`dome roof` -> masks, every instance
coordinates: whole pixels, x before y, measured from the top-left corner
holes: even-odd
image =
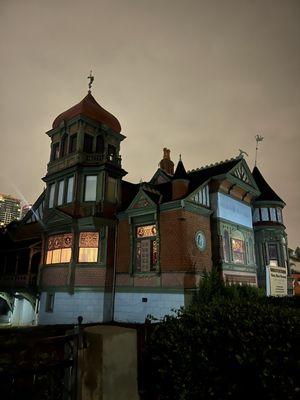
[[[80,102],[74,106],[59,115],[54,121],[52,125],[53,129],[58,128],[62,121],[71,119],[75,117],[80,115],[85,116],[98,122],[104,123],[119,134],[121,130],[121,126],[119,122],[116,117],[115,117],[99,105],[90,92],[89,92],[85,98]]]

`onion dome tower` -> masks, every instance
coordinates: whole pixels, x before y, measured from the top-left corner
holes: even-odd
[[[252,173],[254,179],[259,189],[261,194],[257,197],[253,203],[253,224],[255,237],[256,259],[258,267],[258,278],[259,286],[266,287],[266,266],[271,266],[284,268],[288,273],[287,238],[282,213],[285,203],[273,190],[266,181],[257,167],[255,166]]]
[[[85,313],[87,322],[110,320],[112,311],[112,297],[114,254],[115,256],[116,214],[121,202],[121,180],[126,174],[121,165],[120,146],[125,137],[121,132],[121,126],[118,119],[99,105],[91,93],[91,87],[94,77],[90,74],[89,92],[79,103],[65,111],[55,118],[51,129],[47,133],[51,140],[51,152],[46,175],[43,179],[47,186],[46,191],[43,224],[43,261],[41,266],[39,287],[41,294],[41,323],[62,323],[61,318],[69,323],[76,322],[75,313]],[[67,311],[64,315],[57,314],[52,318],[48,310],[54,300],[52,294],[59,291],[60,295],[55,295],[54,308]],[[89,314],[85,309],[87,298],[100,305]],[[83,309],[76,308],[79,303]]]

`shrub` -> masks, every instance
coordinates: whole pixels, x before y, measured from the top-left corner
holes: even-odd
[[[207,276],[202,283],[205,293],[197,294],[192,305],[177,312],[176,316],[165,316],[161,323],[156,325],[149,339],[148,352],[151,373],[149,380],[152,390],[160,395],[161,400],[226,399],[246,399],[255,396],[268,400],[295,399],[300,395],[298,379],[300,367],[299,360],[299,310],[281,303],[277,305],[275,301],[260,297],[259,292],[243,288],[228,288],[215,282],[211,285],[218,294],[213,297],[208,282],[215,278]]]

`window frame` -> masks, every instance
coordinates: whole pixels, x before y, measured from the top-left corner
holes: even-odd
[[[144,274],[150,273],[154,273],[157,271],[159,259],[159,245],[157,231],[157,227],[156,223],[140,224],[134,226],[134,273]],[[138,247],[140,247],[141,252],[143,243],[147,243],[149,250],[148,257],[149,257],[148,261],[149,265],[146,270],[143,267],[142,260],[142,256],[141,254],[138,260]],[[149,235],[142,237],[138,237],[138,229],[143,227],[150,227],[155,228],[155,235]],[[156,259],[155,263],[153,262],[154,258],[154,254],[156,254]],[[156,251],[154,251],[154,242],[156,247]]]
[[[98,175],[96,174],[87,174],[89,175],[84,175],[84,186],[83,201],[86,202],[95,202],[97,199],[97,191],[98,179]],[[87,179],[91,177],[95,177],[95,195],[93,199],[87,199],[86,197],[87,191],[86,193],[87,187]]]
[[[100,262],[101,257],[100,252],[101,246],[100,233],[96,231],[81,231],[83,232],[79,232],[78,243],[78,254],[77,263],[80,264],[96,264]],[[94,261],[84,261],[86,260],[81,261],[80,259],[81,249],[97,249],[96,254],[96,260]],[[88,234],[97,235],[97,247],[91,246],[81,246],[81,236],[85,235],[83,234]]]

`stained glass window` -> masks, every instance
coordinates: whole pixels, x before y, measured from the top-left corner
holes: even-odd
[[[99,233],[97,232],[81,232],[79,238],[79,256],[78,261],[88,263],[93,262],[97,262],[98,258],[99,237]]]
[[[148,272],[155,269],[158,261],[158,244],[156,238],[156,225],[146,225],[137,227],[136,232],[136,270],[142,272]]]
[[[239,263],[244,264],[245,262],[245,250],[244,241],[237,239],[232,238],[231,241],[232,248],[233,260],[235,263]]]
[[[66,234],[50,236],[48,239],[48,245],[46,257],[46,264],[69,263],[71,259],[72,251],[73,235],[70,233]]]

